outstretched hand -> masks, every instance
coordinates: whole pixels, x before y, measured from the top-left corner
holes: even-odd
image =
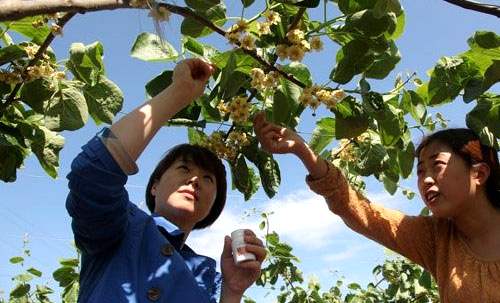
[[[266,120],[264,112],[260,112],[255,117],[253,122],[256,135],[263,149],[271,153],[292,153],[297,154],[306,147],[306,144],[302,138],[293,131],[287,128],[276,125]]]
[[[207,82],[214,70],[213,66],[201,59],[187,59],[182,61],[177,64],[173,72],[172,81],[172,85],[178,90],[185,94],[187,100],[191,101],[197,98],[203,94]]]

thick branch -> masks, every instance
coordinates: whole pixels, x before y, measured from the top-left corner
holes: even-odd
[[[444,0],[444,1],[463,8],[476,11],[479,12],[492,15],[500,18],[500,6],[489,4],[485,4],[469,0]]]
[[[1,0],[2,8],[0,12],[0,21],[11,20],[16,20],[27,16],[31,16],[41,14],[50,14],[58,12],[78,12],[82,13],[87,12],[105,10],[110,10],[122,8],[134,8],[128,5],[129,0],[27,0],[23,1],[15,0]],[[191,18],[204,25],[220,35],[225,36],[226,32],[222,29],[214,24],[209,20],[197,14],[189,8],[172,5],[164,3],[159,3],[159,6],[165,7],[171,12],[182,16],[186,18]],[[264,66],[279,73],[283,77],[301,87],[305,87],[305,85],[291,75],[283,72],[267,62],[253,51],[245,50],[247,54],[253,57]]]

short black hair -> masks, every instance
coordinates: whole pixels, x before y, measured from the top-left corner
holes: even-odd
[[[489,200],[495,208],[500,209],[500,165],[497,152],[494,148],[481,143],[478,135],[470,129],[466,128],[452,128],[441,130],[431,134],[423,139],[415,151],[418,158],[423,148],[434,142],[438,142],[444,144],[452,149],[452,151],[458,155],[470,166],[473,164],[482,162],[488,165],[490,169],[490,175],[486,183],[486,193]]]
[[[206,148],[197,145],[185,144],[181,144],[173,147],[167,153],[159,162],[150,176],[145,194],[147,207],[153,214],[155,207],[155,199],[151,192],[153,184],[160,179],[163,174],[177,159],[188,160],[192,162],[199,167],[214,174],[216,181],[216,185],[217,189],[215,201],[208,215],[200,221],[196,223],[193,229],[201,229],[210,226],[220,215],[225,205],[227,192],[226,170],[222,162],[213,152]]]

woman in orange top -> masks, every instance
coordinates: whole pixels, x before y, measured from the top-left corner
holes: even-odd
[[[352,189],[340,171],[335,167],[318,157],[298,135],[289,129],[280,127],[265,120],[265,116],[261,113],[256,116],[254,124],[256,134],[263,148],[272,153],[291,153],[296,155],[310,172],[306,180],[311,189],[325,198],[330,210],[341,217],[350,228],[401,254],[424,267],[433,275],[437,282],[442,302],[500,302],[500,168],[497,151],[480,143],[478,138],[470,129],[450,129],[437,132],[424,139],[417,150],[418,163],[417,170],[419,191],[426,205],[432,212],[432,216],[410,216],[371,202],[361,194]]]

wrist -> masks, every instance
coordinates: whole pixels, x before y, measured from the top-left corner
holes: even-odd
[[[226,303],[239,303],[241,300],[243,296],[243,292],[235,291],[232,290],[223,283],[222,286],[221,296],[221,300],[219,301]]]

